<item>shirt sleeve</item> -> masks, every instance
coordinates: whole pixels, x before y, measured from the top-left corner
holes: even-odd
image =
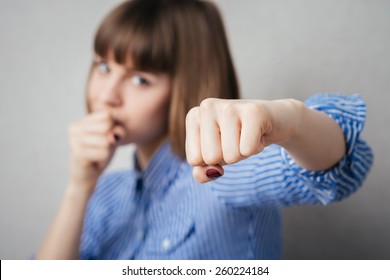
[[[284,149],[275,145],[268,147],[261,153],[234,165],[225,167],[225,175],[219,179],[209,184],[218,197],[228,204],[236,206],[270,205],[285,206],[304,204],[326,204],[344,199],[357,190],[363,183],[373,163],[373,154],[371,149],[361,138],[366,116],[366,105],[359,95],[346,96],[337,94],[318,94],[305,101],[305,105],[310,108],[321,111],[336,121],[343,131],[346,143],[346,154],[335,166],[327,170],[319,171],[310,171],[300,167]]]
[[[102,225],[102,221],[106,215],[107,207],[102,198],[105,197],[101,194],[106,187],[111,181],[109,176],[104,175],[99,178],[94,193],[91,197],[86,210],[80,244],[80,259],[84,260],[87,259],[98,259],[100,258],[102,239],[101,241],[102,233],[102,229],[105,229]]]
[[[132,188],[123,188],[124,185],[127,186],[126,182],[127,178],[125,173],[118,171],[116,172],[109,172],[102,175],[98,181],[94,192],[88,204],[84,220],[79,250],[80,252],[80,259],[102,259],[107,258],[107,254],[106,250],[107,244],[112,238],[115,229],[114,225],[120,224],[116,215],[118,210],[123,208],[117,207],[120,203],[118,197],[129,197],[129,194],[124,191]],[[133,209],[130,206],[130,213]]]

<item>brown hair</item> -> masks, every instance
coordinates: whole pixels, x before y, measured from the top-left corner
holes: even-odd
[[[168,135],[173,149],[180,157],[185,158],[185,116],[192,107],[198,106],[202,100],[211,97],[229,99],[239,99],[239,91],[237,79],[230,53],[222,19],[217,7],[212,3],[207,1],[187,0],[133,0],[123,2],[105,18],[98,29],[95,38],[94,45],[95,53],[104,58],[106,58],[111,50],[116,62],[122,64],[126,63],[127,58],[131,58],[135,68],[144,71],[163,72],[169,74],[172,79],[172,90],[168,128]]]

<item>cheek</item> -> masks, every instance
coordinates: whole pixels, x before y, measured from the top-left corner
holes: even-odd
[[[154,131],[155,129],[157,135],[161,135],[162,134],[167,133],[168,129],[169,111],[169,104],[163,104],[163,106],[161,106],[155,111],[154,120],[154,125],[155,123]]]
[[[147,120],[147,124],[148,123],[156,129],[160,127],[165,127],[167,122],[168,116],[168,106],[165,105],[167,104],[160,104],[160,106],[152,106],[148,108],[141,113],[141,115],[143,115],[142,119]],[[145,121],[141,123],[146,123]]]
[[[98,91],[99,87],[98,80],[92,76],[91,77],[88,83],[87,88],[86,95],[87,107],[90,113],[96,106],[97,101],[98,103],[98,96],[99,98]]]
[[[159,127],[164,130],[166,129],[168,120],[168,109],[165,105],[164,107],[161,107],[156,110],[154,116],[154,122],[157,127]]]
[[[89,81],[87,89],[87,93],[89,98],[91,99],[95,99],[97,86],[97,79],[92,75],[91,79]]]
[[[162,99],[160,103],[159,101],[159,106],[156,106],[154,109],[154,116],[157,121],[160,125],[162,125],[166,126],[167,120],[168,120],[169,110],[169,105],[170,101],[168,97],[166,97],[163,101]]]
[[[127,108],[127,112],[131,112],[128,116],[128,122],[131,128],[143,134],[160,134],[166,131],[168,119],[169,109],[169,100],[166,100],[156,103],[156,100],[139,100],[138,102],[132,101]]]

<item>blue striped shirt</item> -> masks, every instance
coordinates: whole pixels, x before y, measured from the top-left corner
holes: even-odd
[[[304,204],[326,204],[346,198],[361,186],[372,164],[373,156],[372,151],[360,137],[364,125],[366,110],[364,102],[358,95],[346,96],[334,94],[321,94],[310,98],[304,103],[309,107],[323,112],[333,118],[343,130],[347,145],[347,153],[334,168],[323,171],[309,171],[299,167],[282,147],[274,145],[265,148],[263,152],[240,162],[225,167],[225,174],[220,179],[201,185],[192,178],[192,169],[186,161],[180,160],[172,153],[168,142],[164,143],[154,155],[145,170],[141,174],[135,170],[116,171],[106,174],[101,177],[88,206],[81,240],[80,253],[81,259],[281,259],[281,232],[280,207]]]

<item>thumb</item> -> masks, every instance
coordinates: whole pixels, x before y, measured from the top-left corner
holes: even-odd
[[[208,166],[195,166],[193,169],[193,176],[196,181],[203,184],[204,183],[214,180],[220,177],[224,174],[224,169],[219,165],[212,165]]]

